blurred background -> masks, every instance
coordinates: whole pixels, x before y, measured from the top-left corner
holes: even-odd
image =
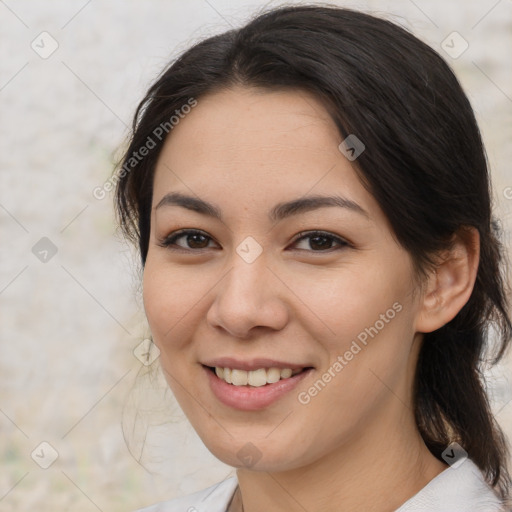
[[[195,434],[158,373],[158,358],[152,364],[144,340],[150,335],[143,317],[138,257],[115,229],[111,192],[99,199],[92,191],[106,182],[125,142],[135,107],[159,72],[174,57],[202,38],[242,25],[259,8],[282,5],[278,2],[219,0],[76,0],[58,1],[0,0],[0,488],[0,511],[128,511],[205,487],[235,473],[233,469],[214,459]],[[512,146],[510,139],[512,124],[512,1],[401,0],[397,1],[340,1],[331,3],[373,12],[402,24],[445,56],[471,99],[484,137],[493,174],[496,213],[502,218],[506,247],[511,248],[512,198]],[[489,391],[498,421],[512,440],[511,355],[489,374]]]

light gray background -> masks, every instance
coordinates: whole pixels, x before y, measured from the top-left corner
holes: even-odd
[[[98,201],[91,191],[108,180],[136,106],[151,82],[172,57],[203,37],[240,25],[266,2],[217,0],[154,0],[30,1],[0,0],[0,239],[0,509],[4,512],[26,510],[125,511],[205,487],[235,472],[214,458],[202,444],[170,396],[164,403],[158,400],[166,384],[143,377],[148,369],[132,353],[148,333],[142,312],[135,254],[116,234],[110,196]],[[497,212],[503,217],[509,247],[512,204],[511,140],[512,84],[510,53],[512,45],[512,1],[506,0],[339,1],[335,4],[376,12],[404,25],[443,54],[455,70],[471,100],[481,126],[492,167]],[[509,357],[506,364],[492,372],[490,386],[497,418],[512,438],[512,398]],[[121,426],[124,406],[126,426],[134,420],[133,403],[140,403],[140,393],[145,390],[145,409],[141,408],[133,435],[132,455],[126,447]],[[470,44],[459,58],[451,58],[439,45],[455,30]],[[58,252],[44,263],[31,250],[42,237],[49,237]],[[31,45],[41,53],[49,51],[51,40],[39,34],[46,30],[59,46],[53,54],[43,59]],[[59,456],[47,470],[36,464],[49,460],[52,450],[40,442],[48,442]],[[150,427],[145,444],[137,444],[146,425]],[[131,391],[139,371],[146,382]]]

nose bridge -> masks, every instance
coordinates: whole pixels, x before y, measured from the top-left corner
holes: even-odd
[[[256,252],[256,247],[253,242],[248,241],[239,245],[232,257],[229,271],[225,277],[218,285],[216,295],[208,313],[210,323],[222,327],[233,335],[244,337],[251,328],[256,326],[280,329],[286,321],[287,315],[287,309],[278,291],[274,275],[267,266],[268,262],[263,250]]]
[[[240,244],[233,255],[231,262],[231,269],[224,283],[222,294],[230,299],[234,297],[237,300],[248,300],[257,303],[266,299],[261,294],[270,291],[268,286],[271,272],[267,267],[267,258],[262,251],[257,256],[251,247],[245,252],[240,249],[248,248]]]
[[[230,258],[229,264],[231,269],[224,284],[223,293],[235,293],[239,298],[243,297],[245,293],[253,293],[253,298],[257,300],[258,289],[263,282],[268,281],[270,272],[267,267],[268,261],[268,251],[264,251],[263,245],[258,242],[253,236],[246,236],[242,241],[235,246]]]

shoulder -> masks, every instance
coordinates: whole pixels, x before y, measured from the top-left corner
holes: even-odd
[[[503,503],[486,482],[480,469],[470,459],[466,459],[460,466],[447,468],[430,482],[418,493],[401,506],[396,512],[506,512]]]
[[[135,512],[225,512],[228,505],[238,484],[236,476],[232,477],[217,483],[209,487],[187,495],[173,499],[169,501],[161,502]]]

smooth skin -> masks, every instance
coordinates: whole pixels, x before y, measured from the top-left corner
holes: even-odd
[[[360,183],[353,165],[338,149],[342,138],[321,103],[306,92],[289,90],[272,92],[238,86],[199,98],[197,106],[173,129],[165,143],[155,171],[150,241],[143,281],[144,306],[166,379],[187,417],[209,450],[224,463],[236,467],[245,512],[394,511],[447,467],[428,451],[415,425],[412,403],[413,376],[423,333],[433,331],[450,321],[469,299],[475,280],[479,255],[478,231],[471,230],[455,239],[453,250],[443,255],[438,266],[419,286],[409,254],[398,244],[379,205]],[[263,410],[241,411],[221,404],[212,392],[201,361],[225,355],[244,360],[267,357],[314,367],[314,371],[297,388]],[[307,404],[299,403],[298,394],[309,389],[351,345],[352,341],[398,301],[403,309]],[[356,203],[365,213],[347,207],[331,206],[302,212],[273,223],[267,214],[276,204],[312,195],[330,196],[335,194]],[[222,212],[222,220],[175,205],[157,205],[170,192],[179,192],[210,202]],[[264,251],[249,264],[235,250],[250,235]],[[246,467],[236,453],[248,443],[253,443],[260,458],[254,466]],[[170,234],[185,228],[200,230],[204,236],[184,235],[167,248],[161,244]],[[303,237],[315,229],[329,234],[334,238]]]

